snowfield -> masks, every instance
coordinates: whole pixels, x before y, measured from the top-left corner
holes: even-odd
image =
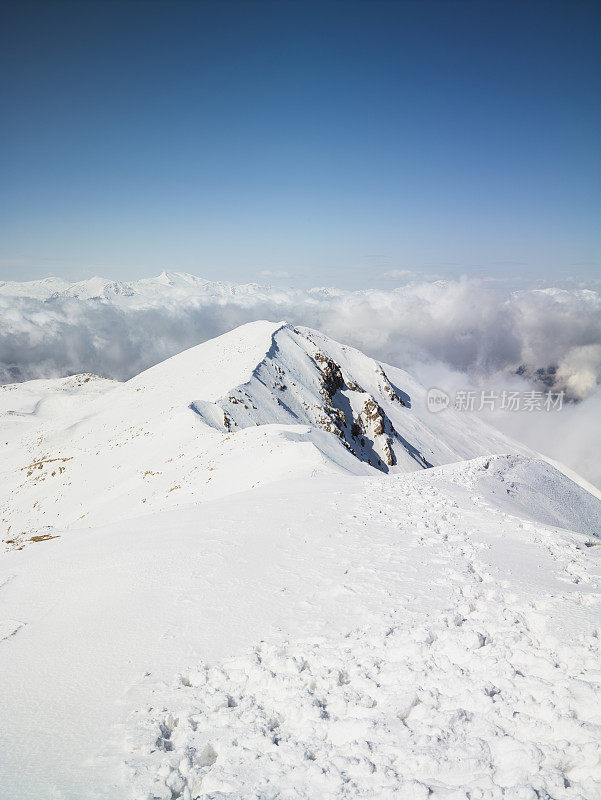
[[[123,384],[88,375],[0,387],[0,442],[3,447],[1,513],[5,551],[0,558],[0,799],[313,800],[380,798],[451,800],[594,800],[601,797],[601,502],[585,485],[463,413],[428,414],[424,389],[407,375],[310,330],[266,322],[251,324],[174,357]]]

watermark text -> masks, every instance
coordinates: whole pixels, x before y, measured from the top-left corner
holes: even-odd
[[[434,387],[428,390],[427,401],[427,407],[431,412],[436,413],[450,407],[454,408],[458,411],[476,412],[481,411],[523,411],[527,412],[544,411],[549,412],[562,410],[565,395],[564,391],[555,392],[551,391],[546,392],[533,390],[519,391],[471,390],[458,390],[452,395],[441,389]]]

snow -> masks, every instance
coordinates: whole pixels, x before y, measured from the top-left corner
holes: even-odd
[[[11,281],[0,281],[0,295],[16,297],[30,297],[45,300],[54,295],[66,292],[72,284],[60,278],[54,277],[49,277],[43,279],[23,282]]]
[[[38,381],[0,386],[0,445],[4,491],[0,499],[0,537],[18,547],[34,535],[42,524],[47,532],[59,527],[85,527],[227,495],[289,476],[328,474],[372,474],[377,470],[408,471],[496,452],[528,452],[475,419],[450,410],[443,420],[427,411],[425,390],[403,371],[379,363],[316,332],[279,323],[261,321],[248,324],[177,355],[122,384],[85,376],[46,382]],[[317,359],[326,356],[339,367],[345,384],[329,397],[324,389],[326,363]],[[362,410],[369,399],[382,411],[382,434],[375,433],[374,424]],[[352,435],[352,422],[362,425],[362,432]],[[389,451],[395,463],[389,469],[384,454]]]
[[[594,800],[601,797],[600,500],[553,466],[463,414],[429,415],[423,389],[409,376],[309,330],[257,322],[181,354],[123,384],[88,376],[10,386],[0,392],[0,441],[3,445],[2,518],[10,517],[9,548],[0,557],[0,798],[131,798],[330,800],[341,798],[431,798],[435,800]],[[366,394],[375,400],[396,432],[397,464],[386,470],[369,464],[370,448],[348,450],[348,424],[334,432],[320,425],[315,403],[335,417],[343,394],[357,419]],[[337,365],[345,385],[327,395],[319,353]],[[49,458],[28,477],[20,470],[41,455]],[[433,469],[418,463],[412,452],[425,453]],[[247,408],[227,399],[245,392]]]

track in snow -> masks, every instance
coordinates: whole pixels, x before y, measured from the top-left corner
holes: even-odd
[[[389,591],[390,602],[369,626],[349,631],[346,636],[279,643],[261,643],[239,657],[182,672],[171,685],[144,683],[145,705],[130,719],[128,768],[134,798],[295,800],[349,798],[387,798],[449,800],[594,800],[601,797],[601,708],[598,700],[601,654],[598,630],[581,631],[566,642],[562,631],[548,629],[557,609],[576,618],[595,600],[595,595],[574,591],[575,585],[591,583],[585,552],[570,534],[520,522],[504,513],[487,510],[498,523],[549,551],[557,566],[557,593],[517,595],[509,581],[492,574],[483,555],[492,545],[475,528],[469,532],[469,513],[425,483],[418,493],[399,483],[389,488],[377,482],[366,491],[362,514],[367,521],[398,527],[400,536],[412,536],[429,564],[437,566],[442,583],[453,583],[456,599],[441,614],[420,614],[407,599]],[[367,577],[378,584],[392,576],[369,575],[369,557],[365,558]],[[390,541],[390,560],[394,563],[394,541]],[[345,591],[354,591],[352,574]]]

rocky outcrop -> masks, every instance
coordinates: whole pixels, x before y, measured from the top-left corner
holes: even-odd
[[[393,443],[391,438],[387,437],[386,441],[383,447],[383,451],[385,462],[389,467],[394,466],[397,462],[392,447]]]
[[[364,431],[370,428],[376,436],[381,435],[385,433],[387,419],[382,409],[371,396],[366,402],[358,418],[358,421]]]
[[[351,429],[352,435],[360,440],[361,446],[365,447],[367,437],[373,442],[374,449],[379,453],[380,457],[388,467],[396,465],[396,459],[393,448],[393,437],[395,433],[394,427],[381,407],[373,397],[369,396]]]
[[[315,356],[315,360],[319,368],[322,375],[322,386],[324,391],[331,401],[338,390],[345,388],[345,382],[339,365],[331,359],[319,352]]]
[[[406,406],[406,402],[401,398],[392,386],[388,378],[380,364],[377,372],[383,380],[382,387],[383,390],[392,402],[397,402],[403,406]]]

